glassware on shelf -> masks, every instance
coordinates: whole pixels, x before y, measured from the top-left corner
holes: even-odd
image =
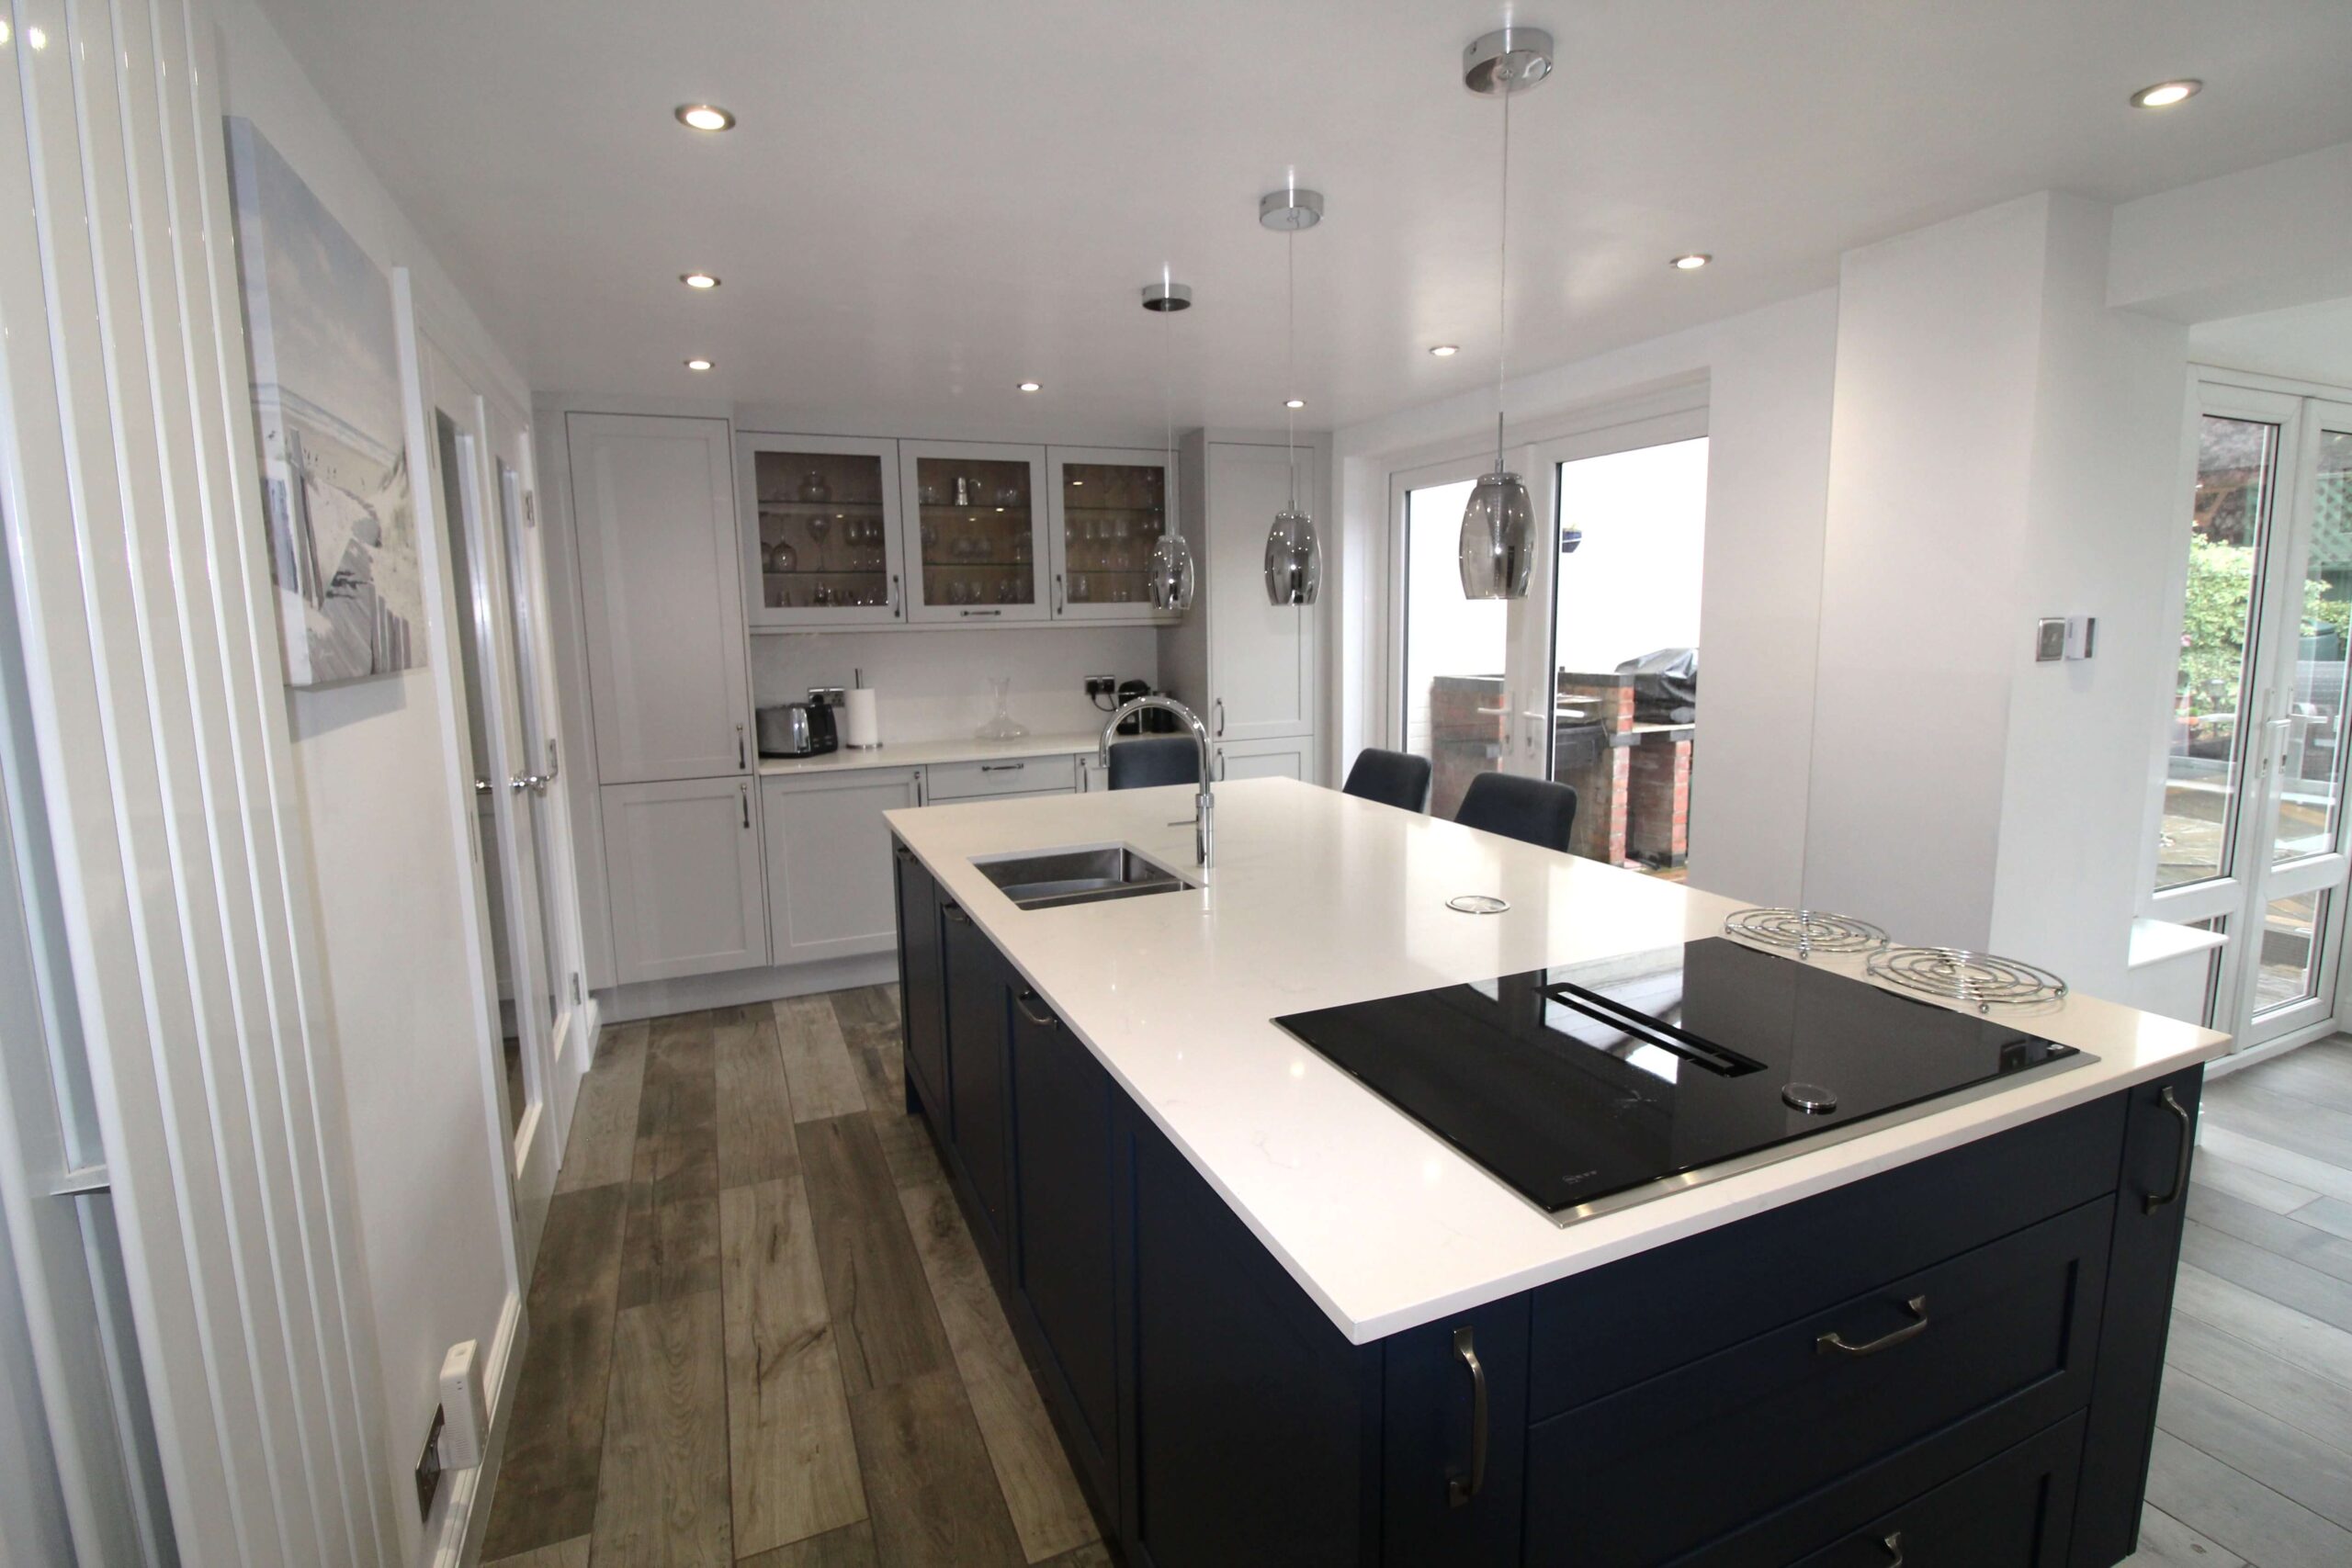
[[[781,538],[770,543],[765,552],[763,565],[765,571],[775,573],[789,573],[795,570],[797,557],[789,543]]]
[[[808,471],[799,487],[798,498],[802,502],[821,503],[831,501],[831,491],[820,471],[812,468]]]
[[[1023,504],[1023,494],[1019,487],[1013,484],[1006,484],[999,488],[995,496],[995,503],[1001,508]]]
[[[976,738],[984,740],[1011,741],[1027,737],[1029,730],[1012,717],[1009,707],[1010,677],[988,677],[993,699],[993,715],[976,731]]]
[[[823,513],[811,513],[806,520],[805,525],[812,539],[820,540],[825,536],[831,526],[831,520]]]

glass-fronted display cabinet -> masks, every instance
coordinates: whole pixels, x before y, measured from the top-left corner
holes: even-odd
[[[905,543],[915,562],[909,581],[909,618],[918,621],[984,624],[1046,620],[1053,614],[1046,592],[1048,563],[1039,524],[1046,451],[1037,446],[967,443],[900,441],[899,447],[902,495],[911,518]]]
[[[752,627],[821,626],[903,624],[907,609],[897,441],[741,433],[737,435],[738,485],[746,515],[748,617]]]
[[[1155,611],[1148,594],[1149,557],[1176,504],[1167,455],[1159,449],[1049,447],[1048,453],[1051,507],[1050,536],[1053,603],[1057,618],[1130,622],[1182,619]]]

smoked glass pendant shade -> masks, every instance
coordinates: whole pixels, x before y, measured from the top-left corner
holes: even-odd
[[[1517,474],[1503,471],[1498,464],[1497,470],[1480,477],[1465,507],[1459,536],[1460,578],[1465,597],[1475,600],[1523,598],[1529,590],[1536,542],[1536,530],[1529,491]]]
[[[1276,606],[1313,605],[1317,600],[1322,574],[1322,560],[1318,536],[1310,517],[1297,510],[1286,509],[1277,513],[1267,538],[1264,555],[1264,575],[1270,604]]]
[[[1193,603],[1196,587],[1196,570],[1193,553],[1182,534],[1163,533],[1154,544],[1148,564],[1148,592],[1152,605],[1160,611],[1188,612]]]

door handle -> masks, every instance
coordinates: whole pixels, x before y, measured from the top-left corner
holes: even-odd
[[[1226,729],[1225,705],[1221,697],[1214,701],[1215,720],[1214,730],[1216,738],[1223,739]]]
[[[738,769],[741,770],[747,766],[745,727],[740,723],[735,726],[738,743]]]
[[[951,902],[941,904],[941,912],[946,918],[958,923],[970,924],[970,916],[958,906]]]
[[[901,615],[900,599],[901,590],[899,574],[893,573],[890,578],[889,599],[889,606],[895,619]]]
[[[1003,612],[1000,609],[980,610],[966,609],[958,612],[963,618],[988,618],[1002,616]]]
[[[2159,1107],[2178,1119],[2178,1141],[2176,1169],[2170,1190],[2161,1195],[2151,1193],[2143,1197],[2143,1213],[2152,1213],[2178,1200],[2185,1189],[2193,1155],[2194,1129],[2191,1115],[2180,1102],[2173,1088],[2167,1084],[2159,1095]]]
[[[1053,607],[1055,615],[1061,615],[1064,607],[1064,575],[1057,572],[1054,577],[1054,601]]]
[[[980,765],[980,772],[988,773],[1025,770],[1025,762],[1011,762],[1007,763],[989,764],[984,763]]]
[[[748,785],[739,785],[739,794],[742,814],[741,820],[742,829],[748,830],[751,826],[748,800]]]
[[[507,783],[511,793],[519,794],[527,789],[543,794],[548,781],[544,775],[527,773],[511,777]]]
[[[1453,1331],[1453,1353],[1466,1367],[1472,1381],[1472,1454],[1469,1474],[1448,1478],[1448,1501],[1452,1507],[1462,1507],[1477,1495],[1483,1486],[1488,1447],[1488,1398],[1487,1380],[1481,1361],[1475,1349],[1474,1330],[1466,1325]]]
[[[1897,1530],[1883,1538],[1882,1544],[1888,1554],[1887,1568],[1903,1568],[1905,1559],[1902,1531]]]
[[[474,791],[478,796],[489,795],[493,793],[494,786],[489,779],[478,777],[473,782]]]
[[[1050,1029],[1059,1027],[1059,1020],[1049,1012],[1042,1014],[1031,1010],[1029,1003],[1038,998],[1035,991],[1024,990],[1015,997],[1015,1007],[1029,1022],[1038,1027]]]
[[[1857,1358],[1877,1354],[1916,1337],[1926,1331],[1929,1324],[1928,1314],[1928,1296],[1922,1294],[1909,1298],[1905,1306],[1915,1321],[1879,1338],[1860,1344],[1850,1343],[1836,1331],[1820,1335],[1815,1341],[1816,1354],[1837,1353]]]
[[[1216,759],[1217,782],[1221,783],[1226,782],[1227,774],[1227,758],[1225,753],[1220,750]]]
[[[560,777],[560,761],[557,740],[550,736],[545,742],[547,761],[544,779],[547,784],[553,784]]]

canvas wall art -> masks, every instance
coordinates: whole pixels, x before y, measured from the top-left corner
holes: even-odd
[[[422,663],[423,593],[390,280],[249,120],[232,118],[226,127],[252,384],[262,462],[264,496],[288,685],[311,688],[406,670]]]

